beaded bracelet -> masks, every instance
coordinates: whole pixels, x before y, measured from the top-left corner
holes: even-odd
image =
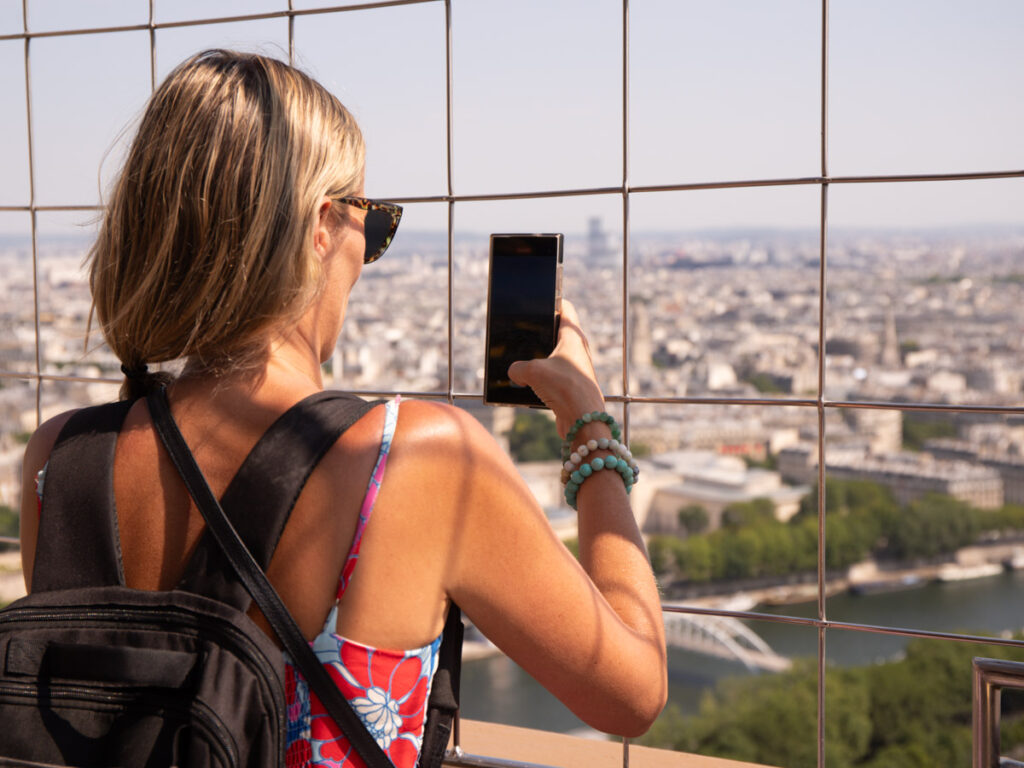
[[[592,411],[594,412],[585,413],[578,419],[568,431],[562,446],[562,460],[565,461],[570,457],[572,442],[575,436],[584,425],[596,421],[604,422],[609,426],[613,438],[617,440],[621,439],[621,430],[619,426],[612,416],[606,412]]]
[[[580,464],[592,451],[601,450],[611,450],[616,457],[625,461],[632,471],[633,480],[635,484],[639,474],[639,466],[634,460],[629,448],[614,438],[603,438],[597,439],[590,439],[584,444],[579,445],[570,455],[568,459],[564,462],[561,474],[561,481],[563,485],[568,483],[572,472],[578,470]]]
[[[631,492],[633,485],[633,472],[627,461],[611,456],[604,458],[595,458],[590,462],[581,464],[578,470],[571,473],[570,479],[565,488],[565,499],[569,506],[577,510],[577,496],[579,489],[586,479],[602,469],[609,469],[618,471],[624,481],[627,494]]]

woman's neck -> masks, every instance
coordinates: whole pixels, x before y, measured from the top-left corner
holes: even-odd
[[[291,343],[283,337],[268,344],[265,353],[256,357],[249,364],[227,370],[211,370],[199,364],[189,363],[172,387],[172,393],[179,398],[211,398],[222,402],[233,399],[238,399],[268,403],[279,402],[288,405],[309,394],[323,389],[323,378],[318,355],[312,354],[307,347]]]

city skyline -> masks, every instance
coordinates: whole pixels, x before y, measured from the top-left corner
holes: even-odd
[[[821,4],[810,0],[728,4],[634,0],[629,9],[628,187],[743,180],[813,178],[821,174]],[[855,3],[832,0],[829,19],[828,172],[834,176],[1012,171],[1024,166],[1014,127],[1024,122],[1024,101],[1006,96],[1024,72],[1024,54],[1012,33],[1024,23],[1024,6],[1011,1]],[[502,3],[452,2],[452,190],[457,196],[621,187],[623,182],[622,4],[616,0]],[[296,17],[296,60],[351,107],[364,128],[368,144],[367,193],[379,197],[446,196],[445,4],[427,3]],[[150,90],[149,33],[145,30],[35,38],[30,45],[36,206],[98,205]],[[947,182],[832,184],[829,191],[829,221],[838,226],[1017,223],[1024,205],[1024,178]],[[727,226],[814,227],[820,215],[820,187],[808,185],[631,194],[630,227],[638,230]],[[621,193],[579,197],[456,203],[456,215],[482,231],[567,230],[566,222],[583,221],[596,205],[607,224],[623,218]],[[0,104],[12,118],[0,125],[0,207],[29,205],[24,40],[0,38],[0,66],[13,75],[0,82]],[[288,19],[279,18],[155,30],[157,80],[184,57],[207,46],[233,46],[287,57]],[[141,0],[101,3],[29,0],[29,30],[41,31],[148,22],[148,3]],[[284,0],[249,2],[155,2],[156,23],[283,10]],[[448,220],[444,202],[408,205],[407,227],[443,230]],[[20,6],[0,4],[0,37],[21,33]],[[27,213],[0,210],[0,232],[24,230]],[[295,3],[300,12],[326,3]]]
[[[501,442],[516,412],[481,406],[487,232],[560,231],[567,233],[564,287],[580,311],[607,403],[644,468],[630,501],[647,534],[690,537],[682,510],[699,503],[718,534],[729,507],[767,514],[766,536],[737,530],[744,565],[781,567],[779,530],[803,533],[805,561],[796,574],[812,605],[754,609],[754,602],[708,602],[722,611],[738,612],[778,649],[779,633],[801,635],[806,644],[784,654],[817,656],[818,691],[805,698],[806,714],[784,731],[813,752],[823,732],[833,760],[832,722],[852,722],[831,682],[845,645],[875,664],[904,646],[877,647],[877,639],[906,641],[925,632],[1016,631],[1020,573],[1006,575],[1014,589],[988,595],[994,618],[985,623],[916,598],[913,611],[833,597],[838,571],[851,582],[887,543],[874,540],[859,563],[841,497],[845,484],[876,484],[900,501],[892,520],[905,522],[921,552],[945,544],[937,527],[911,528],[924,515],[952,511],[953,522],[1024,511],[1024,259],[1024,149],[1021,145],[1024,5],[1016,0],[831,0],[828,24],[827,187],[822,188],[822,0],[629,0],[629,81],[622,81],[623,0],[436,0],[294,18],[296,61],[350,106],[367,135],[369,197],[456,197],[456,201],[410,202],[392,250],[356,284],[338,344],[324,374],[326,387],[447,399],[472,411]],[[93,336],[88,355],[82,349],[91,300],[81,267],[102,198],[151,87],[148,0],[26,0],[30,32],[126,24],[144,28],[114,33],[22,38],[21,2],[0,1],[0,166],[0,505],[17,504],[25,442],[41,417],[119,396],[120,362]],[[287,55],[291,41],[287,17],[201,26],[159,27],[202,17],[281,12],[288,0],[154,0],[156,79],[187,55],[216,45]],[[556,460],[518,465],[562,537],[576,520],[561,503]],[[849,183],[835,177],[965,173],[1018,174],[1002,179]],[[992,548],[983,536],[967,542],[987,567],[1018,553],[1016,538]],[[785,181],[731,189],[653,190],[659,186],[739,181]],[[683,671],[674,650],[673,681],[699,679],[717,664],[704,657]],[[581,189],[603,193],[492,201],[465,198]],[[452,101],[447,101],[445,11],[452,10]],[[692,564],[675,555],[669,567],[698,583]],[[34,174],[29,174],[27,101],[31,101]],[[347,0],[293,0],[299,12]],[[820,250],[823,191],[827,193],[827,249]],[[881,666],[871,671],[906,693],[900,678]],[[711,700],[706,679],[684,697]],[[623,271],[621,238],[629,228],[629,271]],[[760,611],[806,617],[800,626]],[[595,216],[606,238],[587,238]],[[26,94],[26,49],[32,70]]]

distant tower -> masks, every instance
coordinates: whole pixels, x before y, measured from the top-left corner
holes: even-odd
[[[630,304],[630,329],[629,346],[630,366],[645,371],[652,363],[653,351],[649,316],[646,304],[638,300],[632,300]]]
[[[599,217],[590,217],[588,220],[587,242],[588,246],[588,258],[593,261],[601,259],[610,253],[607,240],[607,234],[602,228],[602,219]]]
[[[890,299],[886,309],[883,344],[880,357],[881,364],[888,368],[901,368],[901,358],[892,299]]]

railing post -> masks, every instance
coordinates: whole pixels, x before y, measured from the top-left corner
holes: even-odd
[[[1004,687],[1024,690],[1024,663],[985,658],[974,658],[973,663],[973,713],[972,718],[973,768],[1024,768],[1024,763],[1000,756],[1000,712],[1001,692]]]

